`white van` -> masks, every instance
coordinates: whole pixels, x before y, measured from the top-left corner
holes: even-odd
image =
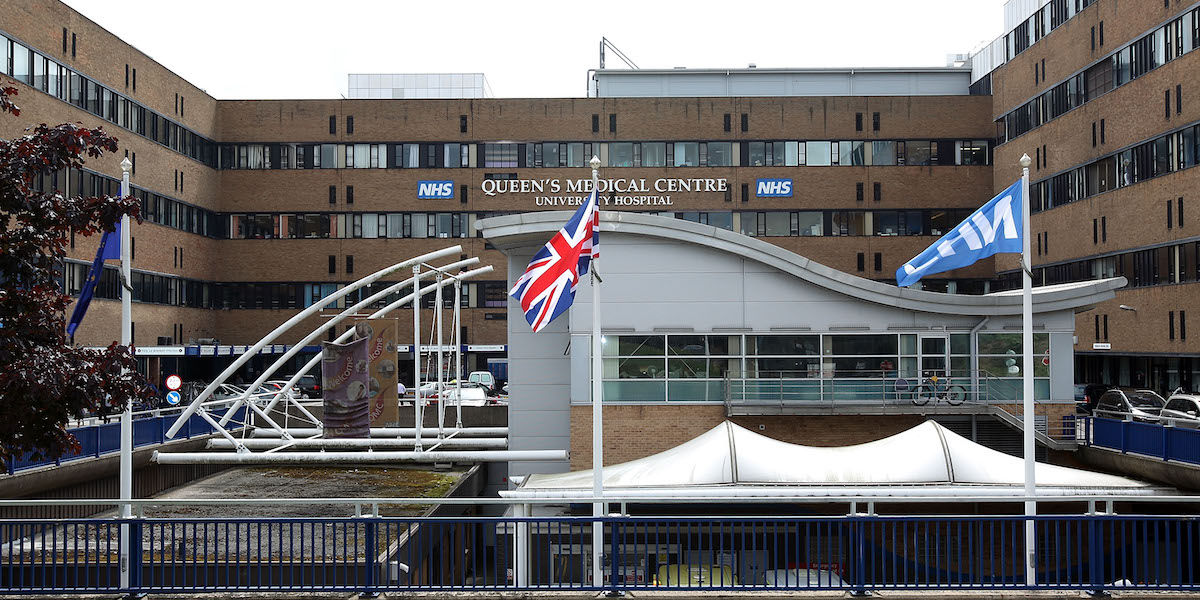
[[[494,395],[496,392],[496,380],[490,371],[476,371],[470,373],[468,380],[472,382],[478,383],[483,386],[489,395]]]

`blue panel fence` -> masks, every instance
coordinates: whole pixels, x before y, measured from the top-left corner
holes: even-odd
[[[81,446],[80,453],[62,456],[58,460],[43,458],[34,460],[30,454],[13,459],[6,466],[9,475],[25,470],[49,466],[55,466],[81,459],[98,458],[104,455],[120,452],[120,420],[119,415],[111,422],[68,429],[77,439]],[[193,415],[174,438],[167,438],[166,433],[178,417],[181,411],[177,409],[167,414],[136,413],[133,422],[133,439],[135,448],[157,445],[170,441],[214,434],[216,430],[199,415]],[[236,423],[244,420],[247,408],[242,407],[226,429],[231,431],[237,429]],[[227,409],[210,410],[213,416],[219,419]]]
[[[1200,430],[1167,425],[1159,423],[1091,417],[1086,417],[1084,421],[1084,440],[1087,445],[1169,461],[1193,464],[1200,464]]]
[[[603,582],[594,582],[591,567],[592,517],[524,518],[459,518],[131,519],[126,521],[99,519],[0,522],[0,593],[185,593],[238,591],[337,591],[630,590],[672,588],[684,590],[828,590],[1030,589],[1024,576],[1024,516],[918,517],[851,516],[819,518],[677,518],[603,517]],[[1036,516],[1037,589],[1074,590],[1138,589],[1196,590],[1200,521],[1188,516]],[[131,541],[129,584],[122,585],[120,554],[125,537]]]

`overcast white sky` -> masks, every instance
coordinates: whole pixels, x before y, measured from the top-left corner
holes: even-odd
[[[604,35],[642,68],[699,67],[811,67],[944,66],[946,54],[967,52],[1003,34],[1003,0],[791,0],[764,2],[724,1],[672,2],[609,0],[605,2],[511,1],[256,0],[121,0],[64,0],[69,5],[218,99],[334,98],[347,93],[347,73],[484,72],[496,97],[586,97],[587,70],[598,66],[598,43]],[[609,52],[608,67],[624,66]]]

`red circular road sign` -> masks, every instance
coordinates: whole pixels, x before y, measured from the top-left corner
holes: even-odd
[[[172,391],[176,391],[180,389],[182,384],[182,379],[177,375],[174,374],[167,377],[165,381],[165,384],[168,389]]]

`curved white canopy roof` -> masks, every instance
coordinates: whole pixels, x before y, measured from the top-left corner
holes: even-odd
[[[932,420],[882,440],[848,447],[812,447],[777,441],[727,421],[683,444],[652,456],[604,468],[605,492],[633,496],[699,496],[728,494],[732,488],[757,491],[755,495],[873,496],[894,495],[997,495],[1024,494],[1023,460],[969,441]],[[1041,463],[1035,467],[1039,495],[1077,495],[1095,493],[1148,495],[1167,491],[1132,479]],[[544,497],[575,495],[592,490],[592,470],[529,476],[520,488],[505,496]]]
[[[936,313],[983,316],[1020,315],[1022,307],[1021,291],[976,295],[947,294],[900,287],[855,276],[821,264],[765,241],[722,229],[674,218],[624,211],[602,211],[600,221],[601,232],[644,236],[710,247],[762,263],[811,283],[854,298],[909,310]],[[523,213],[491,217],[477,221],[476,225],[490,243],[503,250],[526,246],[540,246],[566,223],[570,213],[556,211]],[[1078,311],[1115,297],[1115,291],[1127,283],[1123,277],[1039,287],[1033,289],[1034,313],[1068,310]]]

